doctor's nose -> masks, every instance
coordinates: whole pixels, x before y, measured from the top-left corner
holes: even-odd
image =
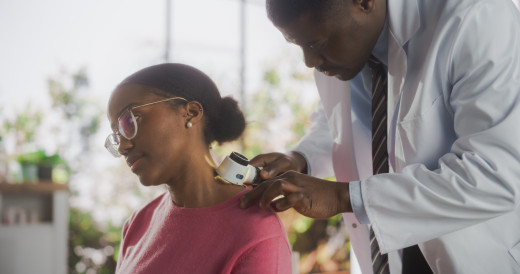
[[[303,52],[305,65],[310,68],[315,68],[313,67],[321,66],[324,62],[324,61],[323,57],[319,54],[311,50],[307,49],[302,49]]]

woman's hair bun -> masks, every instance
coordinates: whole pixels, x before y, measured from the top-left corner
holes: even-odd
[[[218,111],[210,123],[214,136],[214,140],[220,143],[236,140],[241,136],[244,131],[246,125],[245,118],[243,113],[240,109],[236,100],[231,97],[227,96],[222,98],[219,103]]]

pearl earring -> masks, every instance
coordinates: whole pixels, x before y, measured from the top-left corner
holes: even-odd
[[[191,128],[192,126],[192,124],[189,120],[186,124],[186,128]]]

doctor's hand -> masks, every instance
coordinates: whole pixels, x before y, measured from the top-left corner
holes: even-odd
[[[263,168],[259,175],[264,179],[269,179],[281,174],[287,171],[296,171],[302,173],[307,173],[307,164],[305,158],[300,154],[296,152],[280,153],[273,153],[261,154],[257,156],[250,160],[250,164],[254,166]]]
[[[349,194],[349,187],[348,183],[340,183],[323,180],[293,171],[289,171],[281,175],[265,181],[255,188],[241,197],[241,207],[246,208],[256,204],[265,210],[269,205],[277,211],[283,211],[292,207],[302,215],[313,218],[329,218],[339,213],[352,211]],[[278,198],[281,194],[282,198]]]

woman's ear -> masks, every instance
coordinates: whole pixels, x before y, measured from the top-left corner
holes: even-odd
[[[190,127],[196,124],[200,123],[204,114],[203,111],[204,111],[202,105],[197,101],[189,101],[185,106],[185,110],[187,111],[186,118],[186,123],[187,127]]]

